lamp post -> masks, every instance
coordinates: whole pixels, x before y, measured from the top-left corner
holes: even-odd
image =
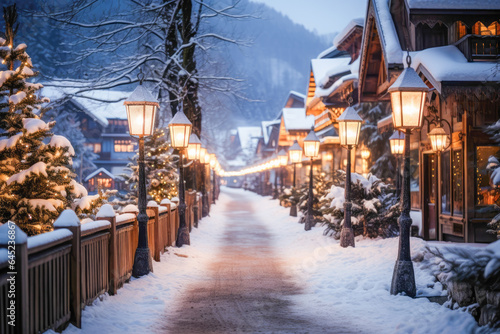
[[[280,190],[282,194],[284,190],[283,170],[284,168],[288,163],[288,156],[287,152],[283,149],[278,153],[278,157],[280,166],[280,172],[281,188]]]
[[[193,133],[191,133],[187,150],[187,158],[193,161],[193,188],[198,194],[197,175],[197,162],[200,158],[201,148],[201,142],[197,135]],[[193,209],[194,223],[194,227],[198,228],[198,199],[194,203]]]
[[[313,158],[318,155],[319,151],[320,140],[316,135],[313,128],[309,133],[304,140],[304,155],[310,158],[310,165],[309,186],[307,214],[305,224],[305,230],[307,231],[311,229],[313,224],[313,170]]]
[[[416,289],[413,265],[410,254],[410,231],[412,220],[410,217],[410,138],[411,130],[422,126],[423,118],[423,111],[427,94],[429,90],[427,86],[421,79],[411,66],[411,58],[408,53],[407,60],[408,67],[404,69],[393,85],[389,87],[388,91],[390,94],[394,127],[405,131],[404,160],[403,187],[403,199],[401,207],[401,214],[398,220],[400,226],[400,230],[398,256],[394,269],[391,287],[391,294],[396,294],[403,293],[411,297],[416,296]]]
[[[206,148],[202,147],[201,146],[200,153],[200,163],[202,166],[202,217],[204,217],[208,216],[209,212],[209,201],[207,192],[206,175],[206,167],[209,162],[208,159],[209,157]]]
[[[357,145],[359,141],[359,137],[362,120],[356,111],[351,105],[337,118],[339,125],[339,137],[341,146],[346,147],[347,151],[346,177],[345,184],[344,222],[341,232],[340,239],[340,246],[344,248],[350,246],[355,247],[354,233],[352,228],[351,219],[351,211],[352,205],[350,196],[351,190],[351,149]]]
[[[288,152],[289,154],[290,161],[292,162],[293,166],[293,181],[292,185],[294,190],[296,187],[296,164],[301,162],[302,161],[302,157],[303,151],[302,149],[296,140],[295,140],[294,144],[290,147]],[[296,217],[297,215],[297,206],[296,204],[292,204],[290,210],[290,216]]]
[[[158,101],[142,85],[142,78],[141,83],[124,103],[126,107],[130,136],[139,136],[139,156],[138,163],[139,171],[138,194],[138,205],[139,213],[137,217],[139,230],[138,241],[138,245],[134,257],[134,261],[132,273],[133,277],[139,277],[147,274],[152,271],[152,263],[150,251],[148,244],[147,224],[149,219],[146,210],[146,187],[145,172],[144,149],[144,137],[153,134],[156,111],[159,106]]]
[[[192,126],[192,124],[182,111],[178,111],[172,119],[169,124],[171,142],[173,147],[179,150],[180,157],[179,158],[179,228],[177,236],[176,246],[181,248],[184,244],[189,245],[190,243],[189,231],[186,225],[185,216],[186,207],[185,198],[184,172],[183,163],[183,156],[184,150],[188,147]]]
[[[212,192],[212,203],[215,204],[216,198],[216,176],[214,168],[216,164],[216,157],[214,153],[210,153],[212,154],[209,154],[209,161],[210,167],[212,170],[212,176],[213,181]]]
[[[391,151],[392,154],[395,155],[397,162],[396,187],[396,193],[398,201],[399,201],[401,193],[400,168],[400,156],[404,153],[404,149],[405,135],[400,131],[396,130],[393,134],[389,139]]]

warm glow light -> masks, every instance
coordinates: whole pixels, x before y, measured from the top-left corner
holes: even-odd
[[[371,152],[366,148],[365,148],[361,150],[361,155],[362,159],[366,160],[370,158]]]
[[[304,144],[304,156],[312,158],[317,156],[319,152],[320,141],[313,130],[311,130],[303,142]]]
[[[214,168],[216,164],[216,157],[214,153],[210,153],[212,154],[209,154],[209,163],[211,168]]]
[[[204,164],[209,162],[206,161],[207,157],[207,152],[206,148],[201,147],[200,152],[200,159],[199,157],[200,163]]]
[[[392,155],[401,155],[404,153],[405,141],[405,136],[402,132],[398,131],[393,132],[395,133],[389,138],[390,146]]]
[[[410,129],[422,127],[423,117],[423,113],[426,97],[429,90],[427,86],[418,75],[413,68],[409,66],[403,70],[403,71],[395,82],[388,90],[390,94],[394,129]]]
[[[431,142],[432,150],[435,152],[439,152],[443,151],[448,147],[449,139],[449,138],[445,131],[442,127],[437,127],[433,129],[428,133],[428,136]]]
[[[344,110],[344,112],[337,119],[339,126],[339,132],[340,144],[343,146],[356,146],[359,141],[359,137],[362,120],[361,118],[353,107],[350,106]]]
[[[288,163],[288,154],[282,149],[278,154],[279,164],[282,166],[286,166]]]
[[[190,137],[190,138],[187,150],[187,158],[190,160],[199,160],[200,158],[201,146],[201,142],[196,134],[192,133]]]
[[[157,109],[159,105],[156,99],[141,85],[139,85],[124,103],[126,107],[130,135],[137,136],[148,136],[152,134],[154,130],[154,125]]]
[[[169,123],[170,135],[172,147],[177,148],[187,148],[189,143],[189,139],[191,134],[192,125],[185,115],[182,111],[178,111]]]

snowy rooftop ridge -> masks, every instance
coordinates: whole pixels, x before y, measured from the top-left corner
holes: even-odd
[[[305,108],[283,108],[283,119],[285,126],[286,131],[294,130],[310,130],[314,123],[314,116],[312,115],[306,116]]]
[[[341,32],[337,34],[333,40],[333,44],[334,48],[337,48],[340,43],[341,42],[345,39],[356,26],[364,27],[364,18],[356,18],[352,20],[347,24],[347,25]]]
[[[245,154],[251,154],[254,152],[250,152],[256,147],[254,147],[259,137],[262,137],[262,127],[238,127],[237,130],[240,143],[242,149]]]
[[[325,59],[311,59],[311,66],[313,74],[317,89],[324,86],[329,79],[329,77],[340,73],[345,72],[350,70],[349,64],[351,59],[348,57],[337,57],[339,58]]]
[[[278,125],[280,124],[280,120],[278,119],[279,120],[266,121],[262,121],[261,123],[262,127],[262,131],[264,140],[264,143],[267,144],[269,140],[269,136],[271,132],[271,126],[274,125]]]
[[[496,71],[498,64],[495,62],[468,62],[462,52],[456,47],[452,45],[430,48],[420,51],[411,53],[412,57],[412,61],[411,65],[417,72],[422,69],[427,71],[433,78],[428,78],[436,87],[440,91],[440,84],[444,81],[450,81],[493,82],[500,81],[500,71]]]
[[[384,55],[387,60],[387,64],[401,64],[403,53],[389,7],[389,0],[374,0],[372,1],[375,11],[377,20],[376,21]]]
[[[410,9],[447,9],[456,10],[460,9],[481,10],[500,10],[500,1],[496,0],[406,0],[407,3]]]

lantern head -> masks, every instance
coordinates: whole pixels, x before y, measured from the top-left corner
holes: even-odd
[[[201,147],[201,142],[197,135],[193,133],[191,133],[191,134],[187,150],[187,158],[190,160],[198,160],[200,159]]]
[[[278,156],[279,162],[281,166],[286,166],[288,163],[288,155],[282,148],[278,154]]]
[[[216,164],[216,155],[214,153],[210,153],[212,154],[209,154],[209,163],[211,168],[214,168]]]
[[[304,144],[304,153],[306,157],[308,157],[312,158],[317,156],[319,152],[320,141],[316,134],[315,134],[314,130],[311,130],[304,140],[303,142]]]
[[[337,119],[339,126],[339,132],[340,144],[343,146],[355,146],[358,144],[361,125],[363,121],[354,108],[355,107],[349,106],[344,111]]]
[[[154,98],[150,92],[146,90],[144,86],[139,85],[133,92],[128,99],[124,101],[124,105],[126,106],[127,116],[129,127],[129,131],[130,135],[142,137],[151,135],[153,132],[157,108],[159,107],[158,101]]]
[[[206,162],[207,156],[207,152],[206,148],[202,147],[201,146],[200,153],[200,163],[204,164],[208,162]]]
[[[432,150],[435,152],[441,152],[448,148],[449,138],[445,131],[443,127],[439,126],[432,129],[428,134],[428,136],[431,142]]]
[[[408,55],[407,59],[408,65],[399,76],[395,82],[389,87],[388,91],[390,94],[394,129],[410,129],[419,128],[422,126],[423,118],[423,113],[426,97],[429,89],[411,66],[410,68],[411,59]]]
[[[288,151],[290,160],[293,163],[298,163],[302,161],[302,157],[303,151],[297,141],[295,141],[293,145],[290,147]]]
[[[370,150],[366,149],[368,148],[363,148],[361,151],[361,155],[362,159],[366,160],[369,159],[369,158],[371,154]]]
[[[187,148],[189,143],[190,133],[191,135],[192,124],[182,111],[178,111],[169,123],[170,135],[172,147],[177,148]]]
[[[405,135],[400,131],[395,130],[393,134],[389,139],[390,144],[391,152],[394,155],[401,155],[404,153],[405,143]]]

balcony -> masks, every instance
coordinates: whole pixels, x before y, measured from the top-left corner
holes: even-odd
[[[456,42],[454,45],[457,46],[467,59],[469,61],[479,61],[484,60],[488,61],[497,60],[500,55],[500,36],[467,35]]]

